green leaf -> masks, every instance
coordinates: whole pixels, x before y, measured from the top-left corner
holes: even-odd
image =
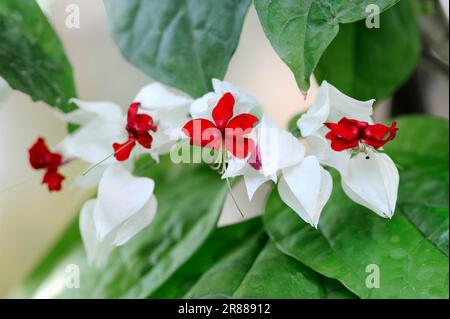
[[[306,92],[310,85],[310,77],[315,69],[322,55],[338,33],[340,28],[340,24],[351,23],[366,18],[370,12],[366,12],[366,7],[371,4],[378,5],[381,12],[395,4],[399,0],[355,0],[350,4],[344,1],[332,0],[254,0],[255,6],[262,26],[273,47],[294,74],[297,83],[301,91]]]
[[[323,277],[292,258],[279,251],[272,242],[268,242],[255,261],[252,267],[241,283],[239,287],[235,292],[233,298],[283,298],[302,299],[331,298],[335,299],[350,298],[354,298],[354,295],[343,287],[340,283]]]
[[[408,116],[399,120],[400,130],[395,140],[384,147],[393,159],[399,166],[401,174],[401,182],[399,186],[399,209],[422,233],[427,239],[448,256],[449,250],[449,188],[448,159],[449,149],[448,120],[418,116]]]
[[[325,276],[337,279],[361,298],[448,298],[448,252],[444,252],[444,247],[448,247],[448,121],[418,116],[399,119],[399,128],[398,137],[386,147],[387,151],[400,166],[400,189],[396,213],[391,220],[383,219],[365,208],[353,203],[343,192],[336,181],[333,194],[322,215],[318,231],[312,228],[300,220],[295,213],[284,204],[275,192],[270,196],[264,218],[265,227],[279,249]],[[366,281],[371,273],[369,266],[373,264],[379,267],[380,275],[380,288],[369,289],[366,285]]]
[[[220,258],[229,253],[244,242],[262,227],[262,223],[260,218],[256,218],[241,223],[217,229],[214,232],[205,242],[201,248],[159,289],[149,297],[154,298],[181,298],[187,293],[203,274],[213,266]]]
[[[53,278],[64,278],[64,267],[70,264],[79,265],[81,278],[79,289],[73,289],[65,288],[59,296],[63,298],[117,298],[121,297],[144,298],[152,294],[160,287],[197,251],[215,228],[228,189],[220,179],[216,172],[202,165],[173,165],[168,157],[164,157],[158,165],[146,159],[139,161],[136,170],[137,175],[148,176],[155,179],[155,194],[158,200],[158,211],[153,223],[124,246],[115,250],[104,267],[99,269],[87,265],[82,245],[78,238],[77,243],[58,264],[48,269],[46,279],[40,283],[37,292],[47,287]],[[152,164],[149,169],[148,161]]]
[[[325,278],[311,270],[294,259],[283,254],[272,243],[267,241],[266,235],[260,230],[249,236],[238,245],[234,246],[232,251],[223,253],[223,257],[218,257],[217,263],[208,270],[191,289],[186,295],[187,298],[353,298],[354,296],[339,283],[333,280]]]
[[[118,0],[104,0],[108,18],[108,26],[113,38],[121,50],[124,57],[154,79],[161,82],[184,91],[193,97],[197,97],[211,90],[211,79],[215,77],[220,79],[224,77],[229,62],[237,46],[244,18],[251,0],[227,0],[215,1],[193,0],[130,0],[126,1]]]
[[[207,272],[199,280],[190,291],[186,294],[186,298],[231,298],[250,269],[255,259],[267,241],[267,237],[261,229],[253,235],[249,237],[240,245],[236,246],[235,250],[223,258]]]
[[[35,101],[43,101],[51,106],[59,108],[65,113],[75,109],[75,105],[69,103],[69,99],[75,97],[76,93],[72,70],[61,43],[58,37],[35,1],[24,0],[0,1],[0,74],[9,84],[13,88],[29,95]]]
[[[401,1],[400,3],[383,13],[380,17],[380,28],[367,28],[364,21],[342,25],[339,33],[324,53],[316,69],[315,74],[319,83],[326,79],[344,93],[360,100],[368,100],[373,98],[380,100],[390,96],[406,81],[414,69],[419,59],[421,50],[420,35],[415,15],[414,1]]]

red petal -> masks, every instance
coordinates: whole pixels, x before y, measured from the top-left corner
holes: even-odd
[[[347,140],[358,140],[360,131],[359,127],[353,123],[344,118],[344,119],[340,120],[339,123],[324,123],[333,133],[334,135]]]
[[[56,171],[61,164],[62,162],[62,155],[55,153],[51,153],[49,158],[48,163],[47,169],[51,170]]]
[[[150,116],[146,114],[137,114],[135,118],[135,122],[132,127],[135,131],[140,132],[147,132],[150,130],[154,132],[156,132],[157,128],[153,124],[153,118]]]
[[[230,120],[226,126],[225,130],[232,129],[233,131],[233,135],[241,136],[247,134],[249,134],[254,126],[254,124],[258,122],[258,118],[252,115],[247,113],[243,113],[238,115]]]
[[[396,126],[397,122],[393,122],[390,127],[384,126],[386,125],[378,124],[370,125],[364,129],[362,140],[365,143],[377,149],[381,147],[391,140],[395,138],[398,130]]]
[[[342,151],[346,149],[350,149],[358,146],[359,144],[358,140],[356,139],[351,140],[347,140],[335,135],[334,134],[333,132],[329,132],[325,137],[331,141],[331,148],[335,151]]]
[[[224,129],[228,122],[232,118],[233,114],[233,110],[235,102],[233,95],[230,93],[225,93],[218,102],[212,112],[212,116],[214,121],[216,125],[220,130]]]
[[[31,166],[35,169],[40,169],[45,168],[48,166],[49,158],[50,158],[52,153],[49,151],[47,147],[44,139],[40,137],[30,148],[28,152],[29,152],[29,161]]]
[[[49,192],[50,191],[60,191],[62,188],[62,182],[65,178],[64,176],[60,174],[56,171],[47,170],[47,171],[44,176],[42,182],[42,184],[47,184]]]
[[[136,117],[140,103],[136,102],[137,103],[132,103],[129,107],[127,114],[127,126],[134,127],[134,125],[136,121]]]
[[[247,157],[249,153],[254,151],[255,149],[255,144],[253,140],[245,137],[239,136],[230,136],[225,138],[225,148],[230,152],[237,158],[238,158],[242,159]]]
[[[149,133],[150,132],[144,132],[140,134],[137,139],[137,142],[145,148],[150,149],[152,144],[153,138]]]
[[[220,146],[222,137],[221,131],[216,127],[214,123],[206,119],[195,119],[188,121],[184,126],[182,130],[190,139],[190,144],[192,145],[204,147],[215,148]]]
[[[129,140],[122,144],[116,143],[113,144],[114,152],[115,150],[114,157],[119,161],[124,161],[128,159],[132,150],[134,147],[136,143],[134,139],[130,138]]]

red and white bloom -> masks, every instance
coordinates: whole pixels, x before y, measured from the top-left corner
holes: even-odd
[[[141,103],[135,102],[130,105],[127,114],[127,123],[126,128],[128,135],[128,140],[122,143],[113,143],[112,145],[114,149],[114,157],[119,161],[126,161],[130,156],[131,152],[137,143],[146,149],[150,149],[152,145],[153,139],[149,131],[156,132],[157,128],[154,124],[152,117],[146,114],[138,114],[138,110]]]
[[[180,136],[181,126],[188,120],[189,106],[193,100],[171,90],[159,83],[153,83],[141,89],[135,98],[128,112],[129,124],[123,113],[121,107],[111,102],[89,102],[76,99],[71,100],[80,108],[70,113],[63,115],[64,121],[80,126],[77,130],[65,138],[57,147],[66,158],[77,158],[89,163],[94,164],[101,162],[102,164],[86,176],[77,180],[78,185],[89,186],[97,184],[106,167],[111,164],[117,162],[116,158],[110,156],[114,151],[113,144],[117,143],[117,150],[125,145],[124,149],[118,152],[119,159],[124,159],[128,156],[133,157],[148,152],[156,161],[160,154],[165,154],[169,152],[172,145],[176,142],[176,138]],[[141,147],[140,140],[146,147],[151,143],[151,148]],[[138,143],[140,147],[130,147]],[[172,132],[178,130],[178,135]],[[129,150],[130,154],[126,154]]]
[[[297,123],[302,135],[306,139],[308,146],[308,153],[317,157],[323,165],[327,165],[336,168],[342,176],[342,186],[346,194],[354,201],[370,209],[382,217],[391,218],[395,210],[399,180],[399,175],[396,167],[392,160],[386,155],[378,152],[383,145],[395,138],[397,130],[395,121],[390,127],[379,124],[373,124],[372,115],[372,107],[374,100],[366,101],[359,101],[345,95],[324,80],[320,88],[313,106],[299,119]]]
[[[58,153],[54,153],[49,150],[43,138],[39,138],[32,146],[29,150],[29,162],[32,167],[37,170],[44,169],[45,173],[42,180],[42,184],[47,184],[48,190],[51,191],[60,191],[62,188],[62,182],[65,178],[59,171],[60,166],[63,165],[63,159],[62,155]]]
[[[141,107],[141,112],[149,115],[152,117],[158,128],[156,132],[152,132],[153,140],[151,149],[149,151],[152,157],[157,161],[160,154],[167,154],[176,141],[184,136],[181,130],[182,126],[189,120],[189,108],[193,100],[189,97],[182,93],[169,88],[159,83],[151,83],[140,90],[134,99],[135,102],[139,102]]]
[[[153,194],[154,184],[153,180],[145,177],[135,177],[130,173],[120,164],[112,164],[105,171],[100,181],[97,198],[87,201],[82,208],[80,216],[80,230],[89,261],[99,266],[105,263],[109,254],[115,247],[123,245],[151,223],[156,213],[157,207],[157,200]]]

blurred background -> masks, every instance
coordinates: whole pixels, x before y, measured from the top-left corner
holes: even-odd
[[[27,96],[19,92],[10,90],[0,78],[0,282],[0,297],[5,297],[28,273],[51,246],[75,215],[86,198],[92,195],[93,191],[81,191],[76,188],[66,187],[62,192],[49,194],[45,188],[39,185],[40,175],[29,168],[26,151],[38,136],[46,136],[50,145],[55,145],[66,135],[66,127],[53,110],[43,103],[35,103]],[[39,1],[62,41],[73,67],[79,98],[86,100],[104,100],[116,102],[126,108],[140,88],[152,80],[123,59],[118,49],[107,34],[105,12],[102,0],[45,0]],[[257,97],[260,103],[280,126],[286,127],[290,118],[308,107],[314,99],[317,87],[314,83],[306,100],[302,96],[290,71],[277,55],[266,38],[258,21],[255,10],[251,8],[245,21],[239,45],[231,63],[225,79]],[[424,58],[408,82],[391,99],[381,102],[376,111],[378,119],[385,120],[392,114],[404,113],[411,110],[449,118],[448,69],[448,30],[437,29],[433,16],[420,21],[424,34]],[[77,4],[80,9],[80,29],[65,28],[66,9],[67,4]],[[86,165],[79,163],[69,165],[64,172],[68,177],[67,186]],[[230,223],[236,214],[232,202],[227,201],[220,224]],[[441,1],[443,12],[448,20],[448,0]],[[239,184],[236,193],[239,201],[245,202],[245,197],[240,195]],[[262,206],[253,206],[251,213],[256,215]],[[243,210],[250,203],[243,203]],[[400,106],[391,109],[392,104]]]

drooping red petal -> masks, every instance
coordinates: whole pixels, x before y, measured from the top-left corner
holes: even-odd
[[[233,116],[233,112],[235,101],[234,96],[230,93],[225,93],[218,102],[214,108],[212,112],[212,116],[215,123],[217,127],[222,131]]]
[[[28,152],[29,152],[29,161],[31,166],[35,169],[40,169],[45,168],[48,166],[51,159],[53,153],[50,152],[43,138],[39,137],[37,141],[31,146]]]
[[[134,127],[134,125],[136,121],[136,117],[140,104],[139,102],[135,102],[130,105],[128,110],[127,113],[127,126],[132,127]]]
[[[113,146],[115,153],[114,152],[114,157],[119,161],[124,161],[128,159],[132,150],[136,144],[136,142],[133,138],[129,138],[129,140],[124,143],[120,144],[121,143],[114,143]]]
[[[244,113],[236,116],[230,120],[227,124],[225,128],[225,130],[231,129],[234,131],[233,135],[237,135],[241,136],[250,133],[255,124],[259,121],[257,117],[253,116],[252,114]]]
[[[348,140],[335,135],[333,132],[328,132],[325,137],[331,141],[331,148],[335,151],[342,151],[344,150],[353,148],[358,146],[360,144],[359,143],[358,139],[354,139]]]
[[[150,116],[146,114],[139,114],[135,116],[135,122],[134,122],[132,127],[134,131],[139,133],[142,132],[147,132],[151,130],[151,131],[156,132],[157,128],[156,127],[153,123],[153,118]]]
[[[216,148],[220,146],[222,137],[221,131],[216,127],[214,123],[206,119],[195,119],[188,121],[184,126],[182,130],[190,139],[190,144],[193,145],[203,147]]]
[[[363,132],[362,139],[363,142],[377,149],[381,147],[391,140],[395,138],[398,130],[396,126],[397,122],[393,122],[390,127],[388,127],[382,124],[378,124],[370,125],[365,128]]]
[[[231,135],[225,137],[225,146],[226,150],[232,153],[234,157],[241,159],[242,159],[246,158],[249,154],[249,153],[254,151],[255,149],[255,144],[253,140],[252,139],[240,136]]]
[[[137,142],[145,148],[150,149],[153,141],[153,138],[148,131],[140,133],[137,139]]]
[[[43,178],[42,183],[43,184],[47,184],[49,192],[50,191],[60,191],[62,188],[62,182],[65,178],[64,176],[56,171],[51,170],[47,170]]]

